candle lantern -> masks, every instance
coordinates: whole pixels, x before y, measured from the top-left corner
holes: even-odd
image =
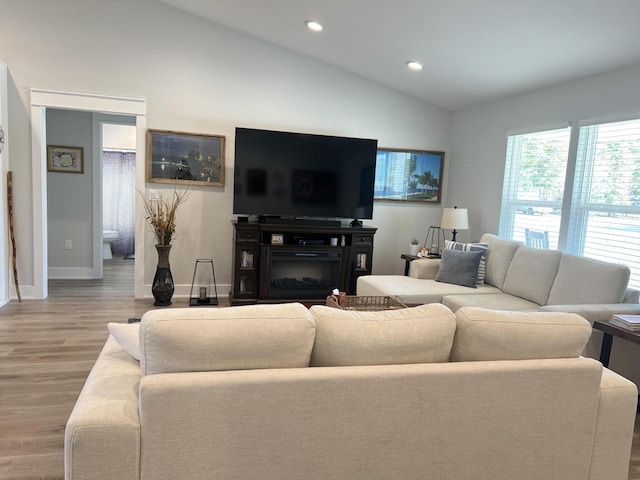
[[[190,293],[189,306],[214,306],[218,305],[217,290],[214,268],[212,259],[196,259]]]
[[[430,226],[428,230],[427,235],[424,246],[424,248],[430,249],[429,250],[428,258],[441,258],[441,253],[444,246],[445,241],[444,236],[444,231],[438,226]]]

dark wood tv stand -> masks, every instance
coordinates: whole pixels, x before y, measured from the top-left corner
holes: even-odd
[[[231,290],[229,296],[231,305],[298,301],[307,304],[322,303],[335,287],[351,295],[355,294],[357,278],[362,275],[370,275],[372,270],[373,240],[377,228],[367,227],[350,227],[298,224],[249,223],[233,221],[234,229],[234,252]],[[337,239],[337,245],[332,245],[332,239]]]

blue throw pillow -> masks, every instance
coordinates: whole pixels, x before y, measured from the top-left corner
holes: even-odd
[[[485,252],[483,251],[463,251],[448,249],[444,249],[442,252],[441,262],[439,270],[435,280],[439,282],[450,283],[473,288],[477,288],[477,281],[480,262]]]
[[[454,242],[446,239],[445,244],[445,248],[456,250],[469,251],[476,251],[481,250],[485,251],[485,255],[481,259],[478,271],[478,276],[476,284],[479,286],[483,285],[484,283],[486,271],[486,252],[488,249],[488,243],[468,243]]]

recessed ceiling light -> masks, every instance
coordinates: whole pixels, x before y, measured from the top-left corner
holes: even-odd
[[[422,64],[416,61],[408,61],[407,60],[406,65],[410,70],[417,71],[421,71],[423,68]]]
[[[315,21],[311,20],[306,20],[308,21],[305,21],[306,26],[311,30],[315,32],[319,32],[323,30],[323,26],[319,23]]]

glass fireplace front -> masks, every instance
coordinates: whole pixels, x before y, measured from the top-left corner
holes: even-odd
[[[281,298],[287,298],[312,299],[323,298],[330,294],[333,289],[339,287],[342,263],[342,253],[325,251],[304,251],[297,250],[272,250],[270,256],[269,281],[269,297],[274,299]]]

